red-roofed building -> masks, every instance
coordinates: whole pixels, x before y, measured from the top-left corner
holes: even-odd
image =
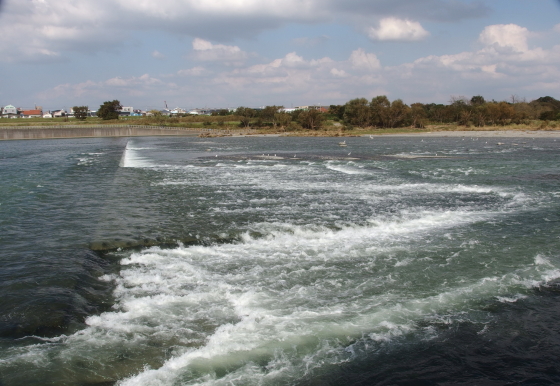
[[[21,112],[21,116],[24,118],[41,118],[43,117],[43,113],[41,109],[36,109],[34,110],[24,110]]]

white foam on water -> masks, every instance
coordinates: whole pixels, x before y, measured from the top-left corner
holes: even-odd
[[[510,297],[504,296],[498,296],[495,298],[499,299],[497,300],[503,303],[514,303],[520,300],[528,298],[528,296],[526,295],[520,294],[516,294],[513,296],[508,296]]]
[[[351,352],[346,343],[364,336],[375,342],[385,342],[417,330],[415,321],[431,315],[443,323],[453,323],[452,319],[438,316],[440,310],[447,314],[452,307],[459,312],[471,308],[474,301],[519,289],[518,280],[521,274],[540,285],[547,279],[546,273],[537,269],[530,272],[523,268],[501,277],[484,277],[467,285],[451,288],[433,296],[410,298],[400,298],[394,294],[384,294],[378,297],[368,298],[364,296],[363,302],[354,303],[338,302],[335,297],[331,304],[312,308],[297,306],[301,301],[294,292],[284,291],[271,299],[265,288],[255,289],[235,295],[230,287],[227,293],[232,308],[239,317],[239,322],[223,324],[208,338],[203,346],[187,350],[169,360],[160,369],[149,369],[120,383],[122,385],[171,385],[183,379],[182,384],[204,385],[222,385],[225,379],[215,377],[212,368],[226,368],[235,369],[226,376],[227,381],[242,380],[243,384],[268,384],[272,375],[285,377],[284,381],[301,378],[312,368],[319,368],[331,360],[336,364],[350,360]],[[255,364],[263,356],[280,367],[270,372]],[[313,286],[299,286],[296,290],[305,298],[318,294]],[[302,358],[293,351],[295,346],[303,350],[313,348],[312,354]],[[207,375],[201,378],[191,375],[205,370]],[[291,305],[287,308],[282,308],[283,303]],[[498,296],[499,299],[510,299],[505,296]],[[516,295],[519,300],[525,295]]]
[[[297,225],[290,223],[259,223],[252,226],[265,237],[255,238],[246,233],[240,243],[167,249],[155,247],[122,257],[120,275],[106,276],[102,280],[115,280],[115,310],[87,318],[87,328],[71,336],[61,337],[49,347],[42,345],[16,349],[10,356],[10,366],[25,362],[44,367],[80,362],[97,363],[103,367],[122,352],[141,353],[147,363],[163,347],[172,347],[171,357],[162,364],[156,362],[134,375],[121,381],[120,385],[225,385],[230,383],[249,385],[288,384],[327,367],[353,360],[352,343],[365,339],[373,345],[391,341],[401,336],[418,332],[417,322],[427,320],[451,324],[448,314],[469,312],[480,299],[522,299],[524,292],[560,276],[560,271],[550,256],[538,255],[523,265],[504,275],[490,275],[477,268],[473,277],[459,270],[452,276],[437,264],[440,257],[419,260],[413,252],[430,248],[428,240],[432,237],[475,222],[492,220],[497,214],[486,212],[454,211],[422,211],[387,217],[374,217],[365,225],[349,225],[338,230],[315,225]],[[476,247],[477,240],[465,243]],[[116,358],[111,366],[119,366]]]
[[[127,168],[150,168],[156,166],[146,158],[141,156],[139,152],[147,148],[136,148],[131,145],[132,141],[128,141],[122,156],[119,166]]]
[[[341,164],[337,164],[330,162],[329,162],[325,165],[327,169],[328,169],[346,174],[354,175],[361,174],[373,174],[370,170],[365,170],[362,168],[357,167],[354,163]]]
[[[256,240],[245,234],[243,244],[182,248],[167,251],[153,248],[123,260],[124,269],[117,292],[129,332],[142,327],[130,321],[163,316],[166,321],[149,324],[160,325],[159,333],[175,329],[193,314],[208,318],[208,314],[225,319],[206,339],[203,345],[188,349],[168,361],[159,369],[149,369],[121,383],[125,385],[171,385],[183,376],[191,380],[183,384],[221,384],[222,380],[211,377],[212,369],[217,367],[238,368],[229,375],[246,377],[257,384],[267,379],[267,371],[249,371],[248,364],[262,357],[271,358],[278,352],[285,352],[289,358],[287,367],[279,370],[300,377],[305,373],[304,360],[289,350],[294,347],[315,347],[313,366],[318,366],[325,359],[316,347],[318,341],[323,343],[358,338],[368,331],[369,338],[375,341],[386,341],[416,329],[414,321],[449,308],[466,309],[473,300],[507,292],[519,284],[520,276],[539,283],[548,274],[538,269],[542,264],[500,277],[484,277],[467,284],[425,297],[402,291],[397,271],[355,281],[349,278],[366,268],[383,270],[385,266],[374,252],[388,253],[415,243],[428,232],[477,220],[475,215],[462,213],[427,213],[419,217],[379,223],[366,227],[351,227],[337,231],[314,226],[301,227],[290,224],[257,224],[257,228],[268,233],[267,237]],[[108,329],[116,323],[114,315],[101,325],[98,318],[87,321]],[[168,307],[179,303],[178,309],[191,310],[175,319]],[[188,374],[205,369],[210,376],[205,382]],[[406,263],[393,266],[416,271],[413,258]],[[364,295],[376,288],[384,288],[380,293]],[[340,352],[337,360],[348,360]]]

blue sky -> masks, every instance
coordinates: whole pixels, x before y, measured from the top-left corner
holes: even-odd
[[[157,0],[3,0],[0,20],[0,105],[12,104],[26,109],[40,104],[45,109],[67,108],[84,104],[96,109],[104,100],[119,99],[123,105],[144,109],[171,107],[224,107],[278,105],[341,104],[353,98],[387,95],[391,100],[401,98],[407,103],[424,102],[447,103],[451,96],[483,95],[486,99],[507,100],[513,95],[530,100],[547,95],[560,99],[560,1],[552,0]]]

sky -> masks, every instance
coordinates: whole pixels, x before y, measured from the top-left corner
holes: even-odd
[[[488,100],[510,100],[512,96],[529,101],[548,94],[560,100],[560,0],[95,0],[0,0],[0,106],[11,104],[25,109],[40,105],[46,110],[86,105],[95,110],[105,101],[117,99],[124,105],[140,109],[183,108],[218,108],[343,104],[352,98],[386,95],[390,100],[401,99],[406,103],[449,103],[452,97],[482,95]]]

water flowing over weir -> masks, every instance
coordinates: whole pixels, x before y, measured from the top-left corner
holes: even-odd
[[[560,254],[560,171],[557,166],[558,144],[540,139],[520,146],[505,138],[501,147],[470,139],[430,138],[421,143],[412,138],[346,139],[348,147],[340,149],[335,138],[265,138],[132,138],[125,140],[78,140],[57,142],[58,191],[41,208],[65,239],[94,250],[105,263],[87,278],[111,290],[111,307],[93,309],[80,328],[66,328],[56,334],[7,335],[0,343],[0,385],[56,384],[61,385],[108,384],[131,385],[323,385],[424,384],[483,384],[486,379],[495,383],[552,384],[560,382],[560,371],[553,360],[560,352],[559,304]],[[64,197],[79,197],[83,205],[65,216],[55,198],[61,191]],[[0,212],[18,214],[7,190],[0,190]],[[30,171],[24,165],[19,174],[12,172],[13,186],[25,186]],[[1,238],[2,247],[16,251],[31,249]],[[58,254],[60,262],[72,264],[75,259]],[[35,287],[40,295],[53,287]],[[44,179],[42,171],[33,170],[36,179]],[[104,189],[96,194],[90,189],[97,184]],[[56,287],[71,292],[78,287]],[[38,143],[37,155],[46,152]],[[56,251],[57,241],[48,245]]]

